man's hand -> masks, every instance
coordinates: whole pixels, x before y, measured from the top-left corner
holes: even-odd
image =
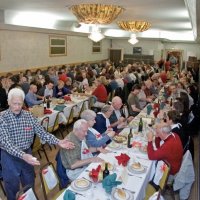
[[[75,147],[74,143],[73,143],[66,139],[62,139],[64,140],[60,140],[58,144],[58,146],[62,147],[60,148],[69,149],[74,149]]]
[[[149,132],[147,135],[148,141],[149,142],[153,141],[153,136],[154,136],[153,132]]]
[[[113,138],[115,136],[115,132],[114,131],[110,131],[106,134],[111,138]]]
[[[108,150],[101,147],[98,147],[97,150],[98,151],[101,153],[105,154],[110,152],[112,152]]]
[[[125,120],[125,118],[124,117],[120,117],[118,120],[118,124],[120,124],[124,122]]]
[[[40,165],[40,163],[37,159],[37,158],[32,156],[32,155],[24,153],[22,157],[23,160],[29,164],[34,166],[35,165]]]
[[[91,163],[93,163],[98,162],[96,163],[101,162],[102,162],[104,161],[100,158],[98,157],[92,157],[91,159]]]

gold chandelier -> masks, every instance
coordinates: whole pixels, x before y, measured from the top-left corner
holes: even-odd
[[[81,4],[79,5],[74,5],[70,7],[70,9],[77,18],[80,23],[91,24],[109,24],[114,20],[115,20],[120,13],[125,9],[120,6],[111,5],[97,4]]]
[[[149,29],[151,25],[149,22],[143,21],[119,21],[121,22],[117,22],[119,27],[124,30],[134,32],[141,32],[145,31]]]

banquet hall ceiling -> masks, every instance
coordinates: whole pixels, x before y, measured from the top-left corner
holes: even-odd
[[[15,25],[26,26],[65,31],[81,32],[87,35],[91,30],[91,26],[78,23],[77,19],[69,9],[71,5],[83,3],[113,4],[122,6],[125,10],[111,24],[99,26],[103,34],[108,37],[126,38],[130,37],[131,32],[123,31],[117,26],[116,22],[122,20],[144,20],[151,23],[150,29],[142,33],[137,34],[137,37],[146,38],[152,38],[169,41],[199,41],[199,15],[196,11],[200,6],[198,1],[194,0],[138,0],[123,0],[125,1],[117,0],[101,0],[95,1],[91,0],[87,1],[75,0],[25,0],[0,0],[0,29],[11,24]]]

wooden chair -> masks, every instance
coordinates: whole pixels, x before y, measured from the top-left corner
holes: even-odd
[[[48,163],[49,161],[49,160],[43,144],[42,144],[40,139],[37,135],[34,139],[34,141],[32,147],[32,152],[33,154],[37,152],[41,160],[41,157],[42,159],[40,152],[42,151],[44,154],[47,161]]]
[[[165,167],[166,167],[164,172],[163,173],[162,177],[159,182],[159,187],[158,185],[159,189],[157,190],[161,190],[161,192],[163,191],[167,182],[170,170],[170,164],[165,161],[163,161],[165,165]],[[150,183],[148,183],[146,190],[146,194],[144,199],[147,200],[148,200],[150,196],[151,196],[157,191],[155,187]]]
[[[44,199],[47,200],[51,199],[56,199],[64,190],[59,191],[61,187],[60,185],[60,181],[58,175],[57,177],[56,171],[52,163],[50,161],[40,168],[40,170],[39,175],[40,173],[40,179],[42,184],[42,188],[44,195]],[[55,194],[56,190],[58,190],[58,192],[52,197],[51,193]],[[51,181],[48,180],[50,180],[51,178]],[[53,179],[53,183],[52,181]],[[50,176],[50,179],[49,178]]]
[[[64,129],[68,132],[66,133],[69,133],[69,130],[68,129],[71,124],[73,124],[74,120],[74,110],[76,106],[75,104],[71,109],[70,112],[69,117],[68,115],[66,126],[65,124],[66,129]]]
[[[41,122],[41,124],[46,131],[48,131],[49,121],[49,117],[47,116],[43,118]],[[52,150],[51,145],[47,144],[49,146],[50,150]],[[45,145],[43,144],[42,144],[43,146]]]
[[[17,192],[16,196],[16,200],[22,200],[26,197],[27,200],[39,200],[39,199],[36,194],[34,190],[35,189],[30,186],[28,185],[22,188],[22,189]],[[30,194],[30,198],[29,196]]]
[[[57,113],[54,123],[54,125],[50,127],[49,125],[47,130],[48,132],[54,134],[57,130],[61,135],[64,140],[64,136],[63,133],[60,129],[59,121],[59,117],[60,113],[64,113],[61,111]]]
[[[98,107],[95,107],[94,105],[96,100],[94,96],[91,96],[89,99],[88,105],[88,109],[92,110],[97,113],[98,112],[102,109]]]
[[[80,119],[81,113],[89,107],[87,105],[90,103],[88,102],[90,101],[86,100],[84,101],[83,102],[81,108],[78,115],[76,119]]]

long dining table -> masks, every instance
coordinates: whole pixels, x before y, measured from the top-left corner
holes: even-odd
[[[114,167],[109,173],[117,173],[117,180],[121,180],[122,184],[117,186],[117,188],[121,188],[127,192],[127,200],[140,200],[144,199],[145,195],[145,190],[148,183],[152,177],[153,171],[154,170],[153,163],[155,162],[148,159],[147,150],[147,133],[153,129],[148,126],[153,121],[159,120],[159,118],[155,120],[153,113],[153,109],[150,114],[151,115],[147,115],[147,109],[146,107],[118,134],[126,137],[132,128],[133,135],[132,140],[132,148],[127,148],[127,141],[117,146],[117,148],[113,148],[113,146],[109,145],[106,147],[110,152],[106,154],[99,153],[101,154],[97,155],[106,162],[110,163]],[[101,182],[95,183],[92,180],[89,175],[89,172],[93,169],[97,168],[100,163],[91,163],[80,175],[77,180],[82,179],[88,180],[91,184],[91,186],[85,190],[78,190],[74,185],[74,180],[72,183],[67,189],[74,191],[77,200],[84,200],[88,199],[97,200],[121,200],[113,192],[110,194],[106,193],[103,187]],[[124,167],[120,165],[115,157],[121,155],[121,153],[126,154],[130,157],[127,166]],[[143,170],[135,171],[134,172],[130,170],[130,166],[134,163],[138,163],[142,166]],[[138,125],[141,117],[143,121],[143,131],[138,133]],[[64,192],[56,200],[63,200]],[[169,106],[166,106],[166,110],[170,109]],[[162,90],[161,93],[159,97],[162,97]],[[117,191],[115,188],[113,191]]]

